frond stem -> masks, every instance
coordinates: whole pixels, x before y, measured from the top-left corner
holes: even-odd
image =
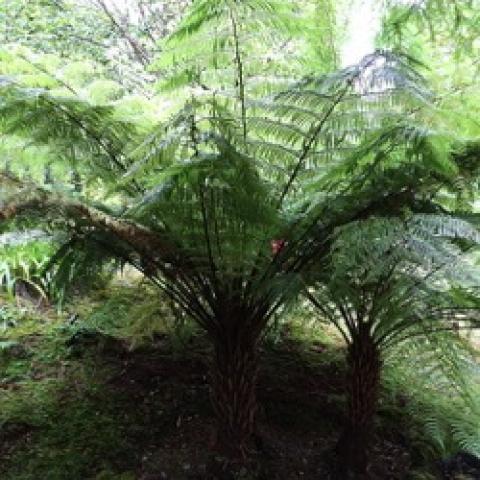
[[[237,68],[237,73],[238,91],[241,108],[241,115],[243,134],[244,141],[246,140],[247,134],[246,106],[245,89],[245,81],[244,77],[243,64],[241,56],[239,40],[238,26],[232,2],[228,4],[234,42],[235,48],[235,61]]]

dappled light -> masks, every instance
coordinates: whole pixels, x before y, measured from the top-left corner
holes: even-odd
[[[478,0],[432,1],[234,0],[31,0],[5,0],[0,5],[0,399],[0,478],[7,480],[294,480],[449,480],[480,479],[480,343],[479,192],[480,164]]]

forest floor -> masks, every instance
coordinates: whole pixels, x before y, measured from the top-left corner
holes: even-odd
[[[5,480],[182,480],[205,479],[206,462],[212,454],[213,428],[207,381],[209,347],[202,335],[193,330],[180,341],[168,331],[155,333],[150,341],[132,347],[131,340],[86,327],[81,318],[88,316],[86,306],[59,314],[49,310],[33,313],[31,309],[23,309],[21,314],[6,303],[0,306],[3,317],[3,330],[0,341],[0,479]],[[340,346],[320,334],[307,340],[286,325],[273,343],[268,341],[262,352],[262,367],[258,390],[261,409],[259,417],[263,444],[257,463],[257,474],[246,470],[237,478],[273,480],[313,479],[338,480],[330,470],[333,449],[344,419],[345,404],[343,351]],[[415,420],[408,415],[410,396],[383,393],[377,423],[377,436],[371,468],[371,479],[480,479],[480,472],[457,460],[449,475],[441,473],[439,458],[426,460]],[[120,303],[120,309],[133,300],[130,292]],[[99,297],[96,305],[107,310],[112,308]],[[124,292],[117,292],[117,300],[124,297]]]

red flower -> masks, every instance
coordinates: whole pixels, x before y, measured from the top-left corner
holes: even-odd
[[[271,241],[271,246],[272,254],[275,255],[276,255],[281,252],[281,250],[285,247],[286,243],[287,242],[283,239],[275,239]]]

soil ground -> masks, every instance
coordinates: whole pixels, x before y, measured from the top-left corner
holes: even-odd
[[[214,433],[207,378],[209,345],[201,335],[193,334],[181,351],[173,347],[169,335],[159,334],[146,346],[133,349],[120,339],[78,328],[74,331],[64,323],[46,317],[40,333],[37,321],[23,320],[18,322],[8,340],[11,344],[2,357],[0,376],[0,478],[7,480],[181,480],[206,479],[206,466],[213,453],[211,449]],[[240,470],[236,478],[274,480],[312,479],[339,480],[332,471],[333,453],[345,412],[343,349],[319,342],[303,343],[291,337],[287,332],[282,340],[264,347],[258,393],[261,409],[259,415],[259,452],[252,467]],[[381,405],[376,427],[377,435],[370,471],[371,480],[430,479],[480,479],[480,471],[462,464],[462,459],[450,462],[450,473],[441,473],[440,463],[426,464],[412,447],[410,435],[411,422],[402,414],[407,398],[398,398],[397,405]]]

